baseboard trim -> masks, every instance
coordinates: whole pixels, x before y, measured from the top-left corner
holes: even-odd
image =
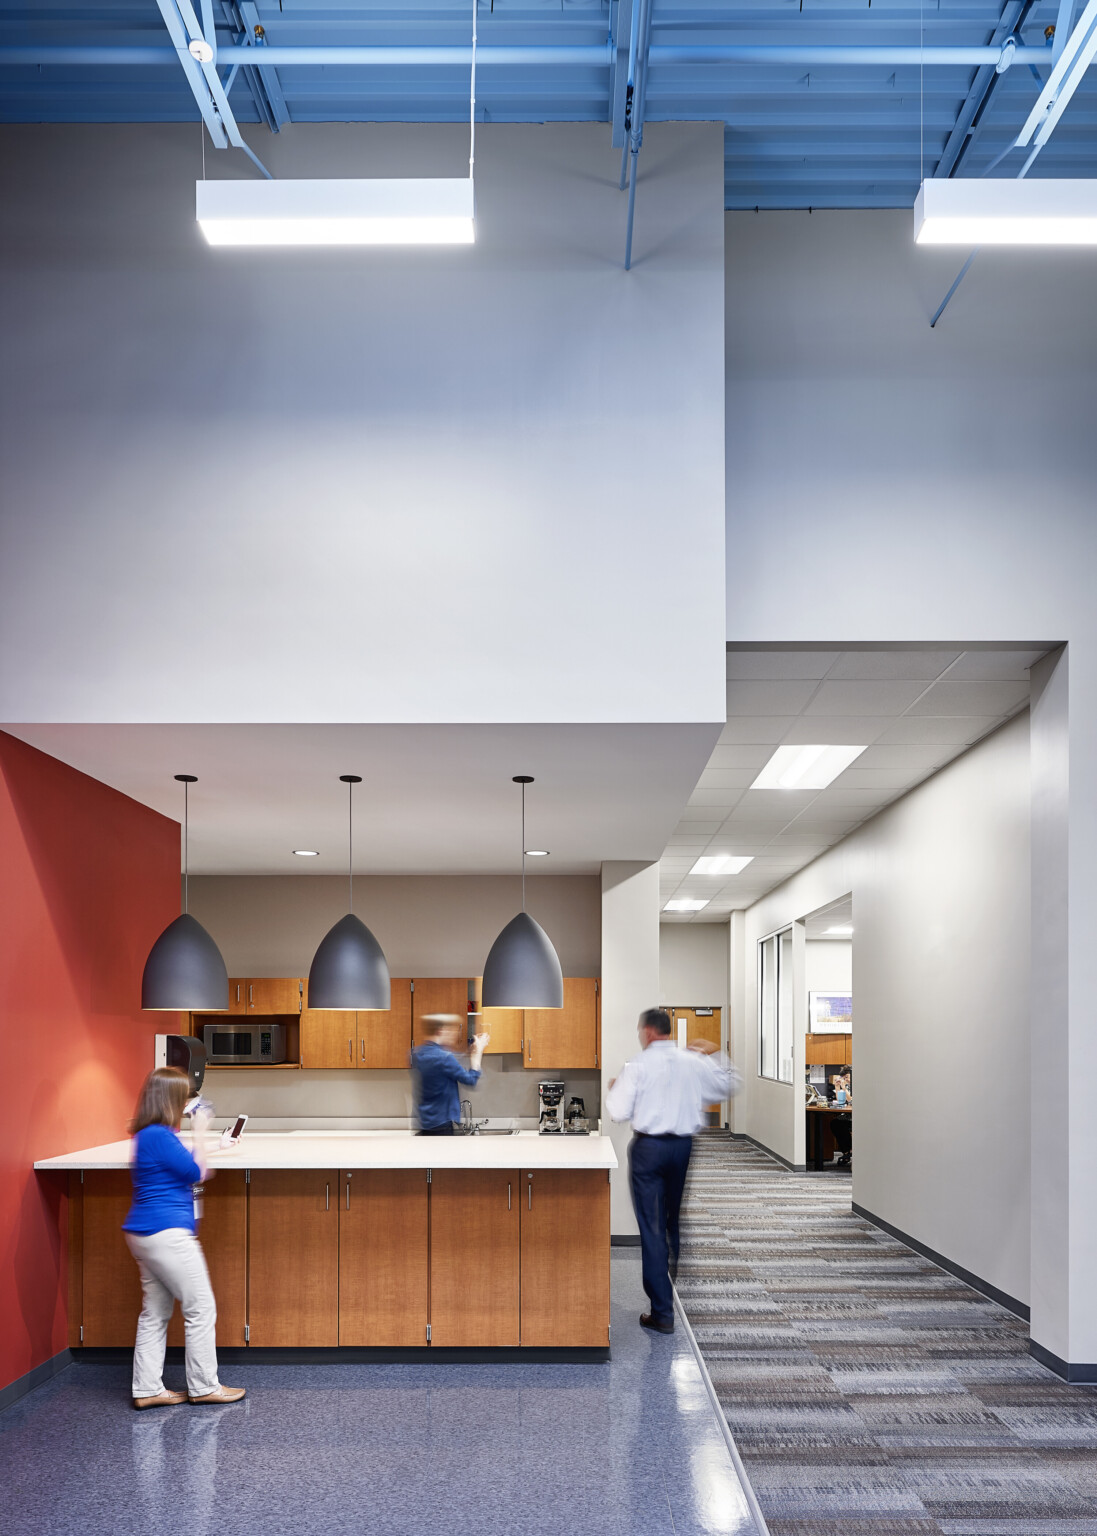
[[[639,1247],[641,1243],[640,1235],[638,1234],[623,1234],[611,1235],[611,1247]]]
[[[988,1281],[968,1270],[854,1201],[851,1206],[854,1213],[884,1231],[1014,1315],[1027,1323],[1030,1319],[1030,1309],[1028,1305],[1009,1295]]]
[[[796,1165],[756,1138],[745,1133],[737,1132],[730,1133],[732,1139],[745,1141],[772,1158],[788,1170],[794,1172],[805,1172],[805,1165]]]
[[[218,1361],[229,1365],[251,1363],[274,1364],[421,1363],[587,1363],[609,1361],[610,1347],[528,1347],[468,1348],[425,1345],[420,1347],[296,1347],[218,1346]],[[72,1351],[75,1364],[132,1360],[132,1349],[88,1347]],[[183,1347],[174,1346],[167,1349],[167,1360],[180,1364],[185,1360]]]
[[[69,1366],[74,1361],[71,1349],[66,1348],[7,1385],[0,1390],[0,1413],[8,1408],[39,1386],[51,1379]]]
[[[1031,1356],[1066,1382],[1073,1384],[1093,1385],[1097,1383],[1097,1363],[1071,1363],[1064,1360],[1030,1338],[1029,1345],[1029,1352]]]

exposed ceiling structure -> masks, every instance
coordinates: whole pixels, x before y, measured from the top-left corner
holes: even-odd
[[[615,145],[642,137],[643,122],[698,120],[725,123],[726,207],[735,209],[912,206],[921,176],[980,176],[1007,150],[1044,86],[1084,0],[856,0],[722,0],[478,0],[478,120],[489,122],[599,121],[610,124]],[[198,102],[216,140],[232,139],[237,125],[256,125],[247,142],[260,150],[264,133],[307,121],[467,121],[472,0],[424,0],[404,5],[357,0],[116,0],[110,4],[0,1],[0,119],[10,122],[156,122],[198,120]],[[1092,176],[1097,148],[1097,87],[1088,69],[1030,175]],[[205,28],[216,52],[212,64],[199,64],[185,46]],[[1008,152],[994,174],[1015,176],[1025,155]]]
[[[172,775],[185,771],[199,777],[190,790],[190,872],[197,874],[344,874],[347,860],[347,792],[338,775],[358,772],[364,781],[355,791],[355,870],[375,874],[518,873],[521,848],[520,793],[511,776],[529,772],[536,779],[527,792],[527,848],[547,850],[550,857],[529,860],[529,874],[596,874],[603,860],[657,860],[711,749],[718,726],[570,725],[135,725],[13,724],[4,730],[177,821],[182,819],[183,795]],[[317,850],[319,858],[295,858],[294,849]]]
[[[691,899],[708,902],[697,912],[662,912],[663,921],[725,922],[730,911],[747,907],[1028,705],[1028,670],[1044,650],[951,648],[835,651],[728,649],[727,723],[660,862],[661,901]],[[867,749],[825,789],[751,789],[752,783],[780,744],[859,745]],[[698,857],[720,854],[749,855],[752,860],[738,874],[691,874]]]

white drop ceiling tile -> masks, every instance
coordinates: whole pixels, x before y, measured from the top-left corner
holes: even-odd
[[[794,716],[803,710],[819,685],[814,680],[794,681],[730,681],[727,686],[727,711],[729,722],[732,717]]]
[[[807,714],[792,722],[782,741],[784,745],[821,744],[826,745],[869,745],[881,736],[894,722],[895,715],[873,716],[822,716]]]
[[[939,767],[956,755],[955,746],[900,744],[876,744],[869,747],[856,761],[856,766],[861,769],[882,769],[897,768],[930,772]]]
[[[854,719],[867,716],[894,716],[904,713],[926,688],[925,682],[897,680],[827,681],[820,684],[817,693],[803,713],[809,716],[846,716]]]
[[[719,809],[722,816],[731,811],[742,794],[742,790],[737,788],[700,786],[692,792],[686,808],[712,808]]]
[[[772,716],[731,716],[721,733],[718,745],[767,744],[774,746],[781,743],[786,733],[796,722],[796,715]]]
[[[729,828],[721,832],[712,842],[712,851],[756,858],[763,855],[770,839],[766,835],[758,836],[743,830],[737,831]]]
[[[1028,700],[1029,692],[1028,681],[954,681],[946,679],[933,685],[925,696],[912,710],[914,715],[951,716],[973,716],[977,715],[1006,716]]]
[[[973,743],[988,733],[1000,720],[995,716],[924,716],[920,714],[904,716],[889,726],[878,739],[879,744],[906,744],[953,745],[960,747]]]
[[[976,651],[965,652],[956,665],[949,672],[949,681],[990,680],[1027,680],[1029,668],[1046,653],[1042,650],[1026,649],[1024,650]]]
[[[769,818],[777,817],[788,820],[815,800],[819,794],[818,790],[781,789],[748,790],[742,797],[729,820],[754,816]]]
[[[745,767],[720,767],[710,766],[703,770],[697,785],[697,789],[747,789],[757,776],[757,770]]]
[[[682,809],[679,825],[680,830],[698,834],[707,831],[715,831],[725,818],[717,813],[709,806],[688,804]]]
[[[821,792],[817,801],[813,803],[812,809],[824,806],[829,809],[846,810],[866,815],[886,804],[893,796],[893,790],[864,788],[860,789],[838,788],[831,786]]]
[[[728,651],[726,659],[726,676],[728,680],[818,680],[825,676],[838,656],[838,652],[796,651]]]
[[[847,788],[890,789],[898,793],[912,786],[925,775],[922,770],[874,769],[860,769],[854,766],[843,773],[835,783]]]
[[[957,648],[947,650],[846,652],[841,654],[827,675],[828,680],[920,680],[924,683],[935,679],[962,654]]]
[[[707,846],[710,839],[710,834],[704,833],[697,833],[693,835],[684,835],[676,832],[667,845],[668,851],[686,850],[694,852]]]
[[[718,745],[714,748],[707,767],[714,769],[754,769],[754,777],[772,756],[773,744],[753,745]]]

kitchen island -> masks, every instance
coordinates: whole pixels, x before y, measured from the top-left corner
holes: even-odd
[[[202,1189],[200,1233],[218,1302],[217,1345],[280,1349],[523,1350],[546,1348],[605,1352],[609,1345],[609,1176],[617,1161],[609,1137],[520,1134],[426,1138],[399,1131],[292,1131],[246,1133],[238,1147],[211,1154],[211,1178]],[[130,1198],[128,1140],[38,1161],[38,1173],[68,1181],[70,1348],[131,1347],[140,1303],[137,1271],[120,1231]],[[172,1320],[169,1343],[183,1342],[179,1312]]]

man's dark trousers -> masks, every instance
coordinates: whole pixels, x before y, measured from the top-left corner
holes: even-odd
[[[692,1137],[673,1135],[650,1136],[636,1132],[629,1146],[629,1172],[632,1197],[641,1237],[643,1287],[650,1300],[653,1321],[674,1324],[673,1299],[668,1264],[677,1265],[679,1249],[679,1213],[692,1147]]]

